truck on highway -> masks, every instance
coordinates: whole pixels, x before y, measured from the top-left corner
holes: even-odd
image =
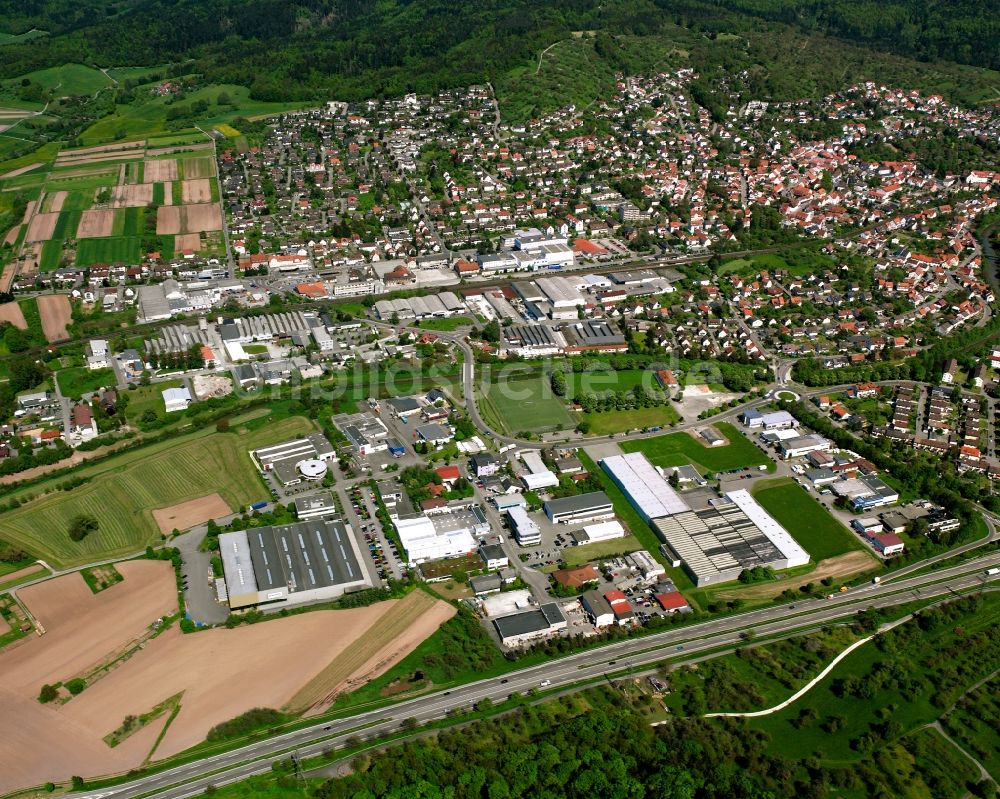
[[[986,569],[985,573],[990,576],[1000,574],[1000,567],[993,567]]]
[[[259,510],[265,508],[269,503],[266,501],[259,501],[252,504],[250,507],[251,510]]]

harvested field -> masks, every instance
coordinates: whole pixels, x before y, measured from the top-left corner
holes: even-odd
[[[176,611],[176,589],[170,564],[159,561],[133,561],[117,566],[125,581],[94,595],[79,574],[68,575],[20,590],[18,595],[46,630],[45,636],[25,638],[0,652],[0,670],[5,678],[0,689],[0,754],[6,767],[0,771],[0,791],[46,782],[46,759],[62,780],[82,769],[121,770],[139,762],[144,754],[139,747],[108,748],[93,727],[87,727],[64,712],[72,706],[39,705],[36,698],[41,684],[63,681],[82,674],[105,661],[144,633],[157,617]]]
[[[182,234],[175,236],[174,253],[178,253],[186,249],[197,251],[201,249],[201,236],[197,233],[192,233],[188,234]]]
[[[173,201],[172,197],[173,191],[173,183],[169,181],[164,183],[164,190],[163,205],[172,205]]]
[[[172,154],[178,154],[188,152],[209,151],[213,150],[214,145],[210,142],[199,143],[155,148],[151,148],[146,151],[146,155],[149,157]]]
[[[57,191],[48,197],[48,211],[55,214],[61,210],[66,199],[68,192],[64,191]]]
[[[9,291],[12,282],[17,273],[17,269],[16,264],[12,262],[4,267],[2,274],[0,277],[0,291]]]
[[[779,596],[792,583],[795,587],[806,582],[817,582],[828,577],[835,580],[879,569],[880,565],[872,555],[865,551],[856,550],[840,555],[819,561],[816,568],[807,574],[788,579],[781,579],[771,582],[761,583],[745,588],[718,591],[715,595],[720,599],[749,598],[766,598]]]
[[[39,574],[45,570],[41,564],[36,563],[31,565],[7,574],[0,576],[0,584],[8,584],[33,574]]]
[[[110,204],[112,208],[131,207],[144,207],[152,203],[153,197],[153,183],[141,183],[140,184],[122,185],[115,186],[112,190]]]
[[[183,531],[208,521],[230,515],[233,511],[217,492],[209,495],[152,511],[153,517],[162,533],[170,533],[174,528]]]
[[[27,330],[27,324],[22,310],[17,302],[7,302],[0,305],[0,322],[7,322],[22,330]]]
[[[176,159],[164,159],[154,160],[146,159],[144,166],[144,177],[147,182],[173,181],[178,179],[178,168]]]
[[[187,205],[183,207],[184,215],[183,231],[189,233],[222,230],[222,218],[219,204],[212,204]]]
[[[37,296],[37,302],[44,334],[49,342],[64,340],[68,338],[67,326],[71,319],[71,309],[68,296],[60,294],[45,294]]]
[[[52,238],[59,217],[59,213],[40,213],[33,216],[29,225],[26,237],[26,242],[32,242],[45,241]]]
[[[44,165],[42,162],[30,164],[25,166],[8,172],[0,176],[0,179],[13,178],[29,172],[39,167]]]
[[[211,201],[211,183],[209,179],[193,179],[182,181],[182,196],[184,204],[206,203]]]
[[[0,774],[0,792],[77,775],[87,778],[140,765],[163,725],[157,722],[112,750],[103,744],[102,737],[116,729],[127,715],[139,715],[171,697],[182,693],[180,710],[157,749],[156,758],[168,757],[202,741],[213,726],[256,707],[282,707],[333,659],[364,641],[367,633],[381,619],[396,613],[401,602],[389,601],[364,608],[306,613],[230,630],[220,628],[184,636],[176,626],[148,642],[144,648],[63,706],[42,706],[35,699],[40,683],[66,671],[55,668],[48,655],[71,635],[76,644],[93,648],[85,637],[118,632],[118,641],[107,641],[104,647],[119,648],[126,640],[119,624],[107,625],[107,618],[124,618],[135,629],[138,614],[128,607],[121,609],[122,617],[105,612],[96,620],[93,613],[67,613],[78,635],[59,627],[41,638],[29,638],[12,650],[0,654],[0,670],[13,677],[0,688],[0,701],[5,711],[0,718],[0,755],[7,766]],[[78,576],[73,576],[85,593],[80,595],[81,608],[106,607],[110,598],[124,596],[137,581],[128,572],[124,582],[92,595]],[[155,584],[174,594],[173,578],[168,569]],[[427,635],[434,629],[421,618],[416,623]],[[445,619],[445,611],[432,607],[427,613]],[[40,668],[34,676],[26,675],[28,664]],[[411,648],[419,642],[414,634],[405,644]]]
[[[80,222],[76,233],[77,239],[92,238],[103,238],[111,236],[114,230],[114,222],[115,212],[111,210],[91,210],[82,211]]]
[[[13,226],[7,233],[4,240],[4,244],[7,244],[13,246],[16,242],[22,228],[21,224]]]
[[[129,152],[98,154],[68,157],[57,161],[55,166],[66,166],[92,164],[115,162],[125,160],[139,159],[143,158],[142,150]]]
[[[69,158],[114,152],[130,152],[144,149],[146,141],[140,140],[139,141],[99,145],[70,149],[62,150],[57,158],[57,163],[59,159]]]
[[[182,218],[181,207],[177,206],[162,206],[157,211],[157,219],[156,232],[158,235],[167,234],[176,234],[181,232]]]
[[[182,159],[182,165],[183,177],[186,179],[197,179],[213,177],[216,173],[216,170],[214,158],[208,157],[201,157],[197,158],[188,158]]]
[[[454,607],[418,590],[409,594],[375,622],[361,640],[335,657],[287,703],[287,709],[293,713],[318,712],[333,702],[339,693],[355,689],[388,670],[455,613]]]

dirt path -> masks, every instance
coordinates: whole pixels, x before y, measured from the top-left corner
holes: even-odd
[[[43,162],[37,162],[8,172],[0,176],[0,179],[3,179],[17,177],[43,165]]]
[[[868,553],[859,549],[844,554],[820,561],[813,571],[791,578],[785,578],[752,586],[719,591],[716,596],[723,599],[746,598],[761,598],[778,596],[794,581],[796,585],[806,582],[818,582],[826,578],[841,579],[878,568],[878,562]]]

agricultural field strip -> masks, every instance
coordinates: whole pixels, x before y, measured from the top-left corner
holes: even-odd
[[[379,618],[368,632],[346,650],[337,656],[317,675],[298,691],[288,704],[289,708],[299,711],[305,710],[324,699],[382,649],[390,644],[435,604],[435,599],[421,591],[413,591]]]

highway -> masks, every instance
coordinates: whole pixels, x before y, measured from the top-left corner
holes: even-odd
[[[211,785],[216,787],[270,771],[273,762],[287,758],[293,752],[304,758],[343,746],[353,735],[366,737],[398,731],[404,719],[413,719],[421,723],[444,718],[450,711],[467,710],[484,698],[498,703],[513,694],[536,689],[551,691],[577,688],[638,667],[647,667],[670,658],[682,663],[686,658],[741,644],[750,633],[757,639],[807,630],[848,618],[860,611],[946,597],[978,588],[997,590],[1000,575],[986,575],[986,569],[1000,565],[1000,553],[992,553],[960,565],[882,585],[870,585],[821,599],[810,599],[721,618],[611,644],[511,672],[504,677],[487,679],[367,711],[361,710],[351,717],[325,721],[123,784],[96,791],[74,794],[80,799],[135,799],[148,796],[181,799],[198,795]]]

